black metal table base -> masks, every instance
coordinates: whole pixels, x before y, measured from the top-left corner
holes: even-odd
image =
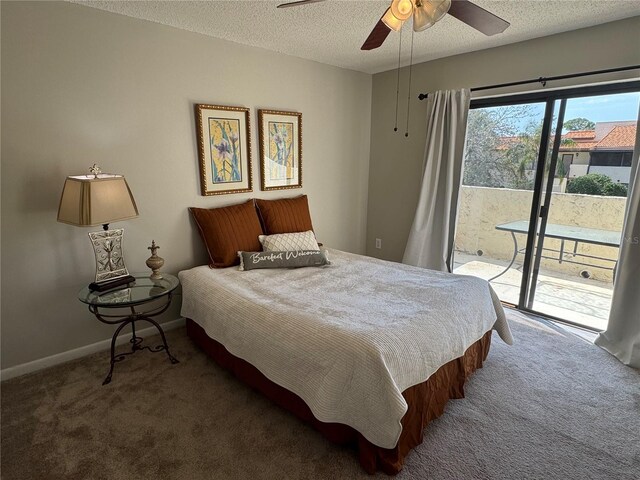
[[[110,367],[109,372],[102,384],[105,385],[111,382],[114,369],[115,363],[122,361],[128,356],[142,350],[147,350],[153,353],[165,351],[172,364],[180,363],[170,352],[163,328],[154,320],[150,317],[159,315],[163,313],[168,309],[171,302],[172,295],[170,292],[164,299],[164,303],[148,309],[145,311],[138,311],[135,305],[129,305],[130,314],[115,314],[101,313],[98,305],[89,305],[90,312],[94,314],[98,320],[104,323],[118,326],[111,340],[110,359]],[[157,330],[161,336],[162,344],[154,347],[146,346],[142,346],[143,338],[136,335],[136,322],[143,321],[152,324]],[[116,342],[118,337],[122,331],[127,325],[131,325],[132,333],[129,343],[131,344],[131,351],[127,352],[116,353]],[[147,301],[141,302],[141,304],[150,303]],[[111,308],[118,308],[117,305]]]
[[[138,316],[135,318],[126,318],[116,330],[112,338],[111,345],[110,369],[108,374],[101,385],[105,385],[111,383],[115,363],[122,361],[128,356],[142,350],[147,350],[154,353],[165,351],[172,364],[176,364],[180,361],[171,355],[163,329],[157,322],[148,317]],[[157,329],[161,336],[163,344],[154,347],[146,346],[142,346],[143,338],[136,335],[135,326],[135,321],[145,321],[151,323]],[[127,325],[131,325],[132,331],[132,338],[128,341],[131,345],[131,351],[127,352],[123,352],[116,354],[115,350],[117,338],[121,332]]]
[[[517,239],[515,236],[514,232],[510,232],[514,243],[514,249],[512,258],[510,262],[504,270],[500,273],[488,279],[487,281],[490,282],[503,275],[512,267],[514,263],[519,252],[518,246]]]
[[[561,244],[559,250],[546,247],[542,248],[542,252],[551,252],[558,255],[552,256],[541,254],[540,258],[557,261],[560,264],[565,263],[574,264],[606,270],[613,272],[613,279],[615,280],[617,269],[617,259],[613,259],[604,257],[585,254],[577,251],[579,242],[575,240],[567,240],[574,242],[573,252],[567,252],[565,248],[565,239],[560,239]],[[514,244],[513,254],[510,262],[502,272],[488,279],[488,283],[503,275],[509,271],[515,262],[517,255],[525,253],[525,248],[519,248],[517,238],[513,231],[508,231],[511,235]],[[612,263],[613,267],[608,267],[584,261],[576,261],[566,258],[566,256],[592,259]],[[532,290],[535,292],[535,285]]]

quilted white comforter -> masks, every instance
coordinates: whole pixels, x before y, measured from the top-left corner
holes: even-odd
[[[500,302],[487,282],[474,277],[448,274],[328,249],[331,266],[323,268],[281,269],[240,271],[235,267],[214,270],[204,265],[179,273],[183,288],[182,316],[195,320],[210,337],[223,344],[230,353],[251,363],[272,381],[302,397],[319,421],[344,423],[354,428],[373,444],[385,448],[394,448],[402,431],[401,420],[407,409],[402,391],[429,378],[439,367],[463,354],[467,348],[493,328],[507,344],[512,344],[512,337]]]

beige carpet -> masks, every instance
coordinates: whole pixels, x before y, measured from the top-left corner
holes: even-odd
[[[169,344],[180,363],[172,366],[164,354],[141,352],[116,365],[112,384],[101,386],[108,364],[106,352],[2,383],[1,471],[2,479],[185,479],[346,479],[371,478],[361,470],[352,450],[332,445],[317,433],[239,382],[196,349],[181,329],[168,333]],[[640,478],[640,372],[625,367],[602,350],[558,328],[510,313],[516,344],[509,348],[496,337],[484,368],[473,375],[466,389],[467,399],[451,401],[444,416],[427,427],[424,443],[413,451],[398,479],[634,479]]]

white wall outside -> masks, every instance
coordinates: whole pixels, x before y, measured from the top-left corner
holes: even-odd
[[[629,182],[631,171],[631,167],[616,166],[591,166],[589,169],[589,173],[595,173],[605,175],[611,178],[613,182],[617,182],[625,184],[628,184]]]
[[[589,165],[573,164],[572,164],[570,168],[569,174],[568,177],[571,178],[575,178],[586,175],[589,171]]]

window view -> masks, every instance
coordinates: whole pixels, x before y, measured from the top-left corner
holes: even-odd
[[[489,280],[501,300],[526,308],[599,330],[605,329],[608,319],[631,168],[631,157],[635,142],[640,93],[625,93],[567,99],[564,115],[559,119],[559,99],[555,103],[540,198],[546,216],[537,225],[532,251],[526,251],[536,169],[544,115],[544,103],[476,109],[470,111],[456,236],[455,273],[475,275]],[[551,153],[554,144],[557,120],[563,121],[557,157],[553,159]],[[526,255],[530,255],[529,281],[521,295],[523,269]],[[554,164],[553,175],[549,166]]]
[[[515,253],[526,245],[526,238],[509,230],[511,223],[529,220],[533,194],[533,188],[545,108],[545,103],[473,109],[469,113],[462,185],[459,201],[454,260],[454,273],[473,275],[486,279],[492,279],[491,284],[502,301],[518,304],[522,274],[522,256]],[[513,261],[515,254],[517,262]]]

